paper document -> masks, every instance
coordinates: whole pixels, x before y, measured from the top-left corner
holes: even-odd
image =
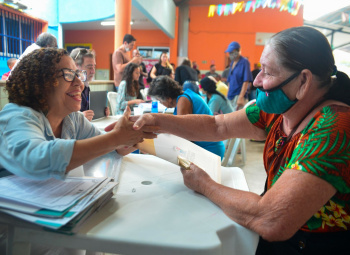
[[[86,178],[82,179],[73,177],[67,179],[63,181],[55,179],[41,180],[33,180],[28,178],[24,178],[13,175],[1,178],[0,179],[0,197],[44,208],[61,211],[73,205],[78,199],[87,194],[106,178]]]
[[[175,164],[178,164],[178,155],[179,155],[195,164],[207,172],[212,179],[221,184],[221,159],[218,155],[214,154],[191,142],[185,139],[174,135],[168,134],[159,134],[157,138],[153,139],[144,139],[146,140],[138,145],[141,151],[151,154]]]

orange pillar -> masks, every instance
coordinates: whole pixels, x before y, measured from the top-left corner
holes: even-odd
[[[115,27],[114,31],[115,35],[115,40],[114,45],[115,51],[123,42],[123,38],[125,34],[130,34],[131,32],[131,27],[130,23],[131,19],[131,12],[132,0],[116,0],[115,3]]]

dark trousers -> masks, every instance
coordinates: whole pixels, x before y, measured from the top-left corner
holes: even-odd
[[[350,231],[346,231],[331,233],[311,233],[302,231],[298,231],[293,237],[286,241],[280,242],[268,242],[260,237],[259,243],[257,248],[256,255],[297,255],[301,254],[320,255],[343,255],[350,254]]]

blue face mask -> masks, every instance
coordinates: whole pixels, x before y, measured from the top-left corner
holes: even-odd
[[[290,100],[285,94],[282,90],[281,88],[286,85],[292,80],[300,74],[300,72],[297,72],[284,81],[276,87],[272,89],[268,90],[266,90],[259,88],[256,89],[256,103],[259,108],[263,111],[267,113],[281,114],[285,112],[293,106],[297,101],[297,99],[293,100]]]

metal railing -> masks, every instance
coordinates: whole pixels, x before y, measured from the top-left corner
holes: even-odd
[[[42,33],[43,27],[43,23],[32,18],[3,9],[2,9],[0,5],[0,57],[5,58],[18,58],[24,51],[28,46],[32,44],[40,33]]]

